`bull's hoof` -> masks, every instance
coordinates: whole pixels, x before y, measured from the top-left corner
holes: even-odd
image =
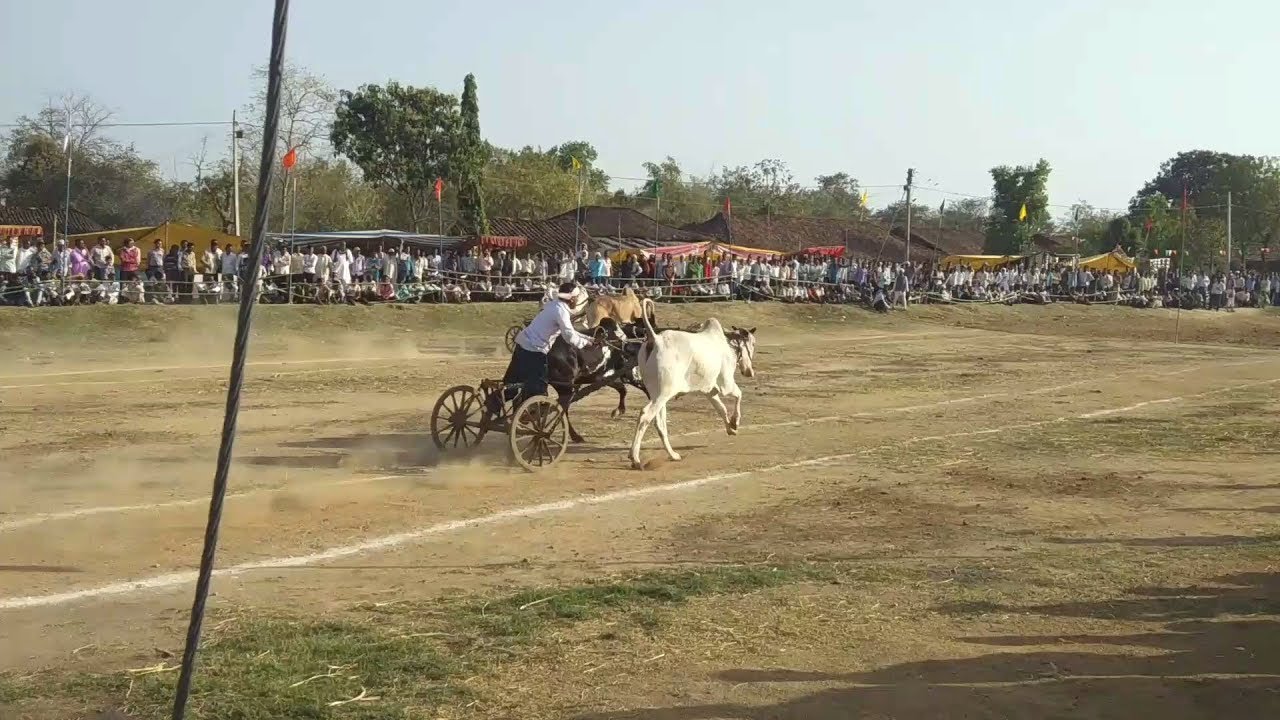
[[[611,412],[611,418],[616,418],[621,417],[625,415],[626,411],[625,409],[616,409]]]
[[[738,435],[738,428],[735,426],[727,426],[726,430],[728,435],[733,436]]]
[[[574,435],[570,437],[570,442],[573,444],[581,444],[585,442],[585,439],[580,436]]]
[[[645,470],[645,464],[637,460],[632,460],[631,465],[632,470]]]
[[[677,453],[669,453],[669,459],[673,462],[677,462],[682,460],[682,456]]]

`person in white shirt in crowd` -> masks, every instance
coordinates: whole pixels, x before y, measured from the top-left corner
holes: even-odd
[[[240,254],[234,251],[232,247],[228,244],[226,251],[222,254],[220,271],[221,275],[221,279],[229,283],[235,283],[238,279],[240,268]]]
[[[368,273],[368,259],[363,253],[360,247],[355,247],[351,249],[352,255],[352,260],[350,268],[350,274],[353,283],[362,283],[367,279]]]
[[[281,283],[285,282],[284,277],[293,274],[292,266],[293,264],[293,258],[286,248],[278,248],[273,252],[272,265],[272,275],[275,276],[275,281]]]
[[[301,274],[303,282],[309,284],[315,284],[318,280],[318,274],[319,256],[315,251],[314,246],[308,245],[302,253],[301,264]]]
[[[17,273],[21,276],[27,275],[36,249],[32,247],[30,238],[23,238],[20,242],[16,255],[16,259]]]
[[[339,247],[334,250],[330,257],[330,273],[333,280],[337,283],[339,297],[345,299],[349,292],[349,287],[352,281],[351,268],[354,258],[346,243],[342,243]]]
[[[316,253],[316,262],[315,273],[317,282],[322,286],[327,288],[331,281],[333,264],[327,247],[321,247],[319,252]]]
[[[106,237],[100,237],[97,244],[92,249],[90,253],[90,260],[92,268],[93,278],[100,281],[114,280],[114,253],[110,246]]]

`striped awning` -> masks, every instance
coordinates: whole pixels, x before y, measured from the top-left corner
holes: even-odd
[[[34,225],[0,225],[0,237],[31,236],[39,236],[43,234],[42,227]]]

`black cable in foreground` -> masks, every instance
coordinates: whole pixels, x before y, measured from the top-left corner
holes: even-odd
[[[260,165],[257,203],[252,228],[252,240],[247,261],[252,272],[247,274],[242,284],[225,412],[200,565],[173,708],[172,720],[183,720],[189,696],[212,574],[233,448],[258,278],[261,273],[268,210],[271,206],[271,178],[275,159],[289,0],[275,0],[262,154]]]

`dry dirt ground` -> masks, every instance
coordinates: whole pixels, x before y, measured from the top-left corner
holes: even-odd
[[[213,658],[197,717],[568,717],[602,719],[1054,717],[1128,718],[1141,711],[1173,720],[1280,716],[1280,608],[1280,314],[1175,314],[1107,307],[923,308],[883,317],[845,308],[734,304],[660,308],[663,325],[708,317],[758,327],[757,379],[745,381],[744,432],[727,437],[707,401],[687,396],[674,404],[669,425],[684,461],[630,471],[624,450],[644,398],[633,392],[627,419],[609,419],[616,396],[606,390],[578,407],[574,419],[589,442],[538,475],[508,469],[498,437],[470,457],[440,456],[424,433],[429,409],[443,389],[503,372],[502,331],[533,307],[260,308],[219,550],[210,634],[254,628],[231,655]],[[110,707],[159,718],[189,609],[223,407],[232,315],[230,308],[89,308],[0,314],[0,718],[77,718]],[[391,637],[410,656],[447,658],[435,669],[368,667],[332,647],[267,646],[263,621],[286,622],[288,637],[340,627],[421,629]],[[452,644],[492,602],[520,622],[519,642]],[[295,677],[261,677],[264,696],[227,710],[216,695],[244,692],[218,674],[287,673],[284,655],[317,663]],[[330,706],[363,690],[374,699]],[[644,454],[662,455],[651,432]],[[290,682],[330,673],[295,690]],[[268,710],[280,696],[308,693]]]

